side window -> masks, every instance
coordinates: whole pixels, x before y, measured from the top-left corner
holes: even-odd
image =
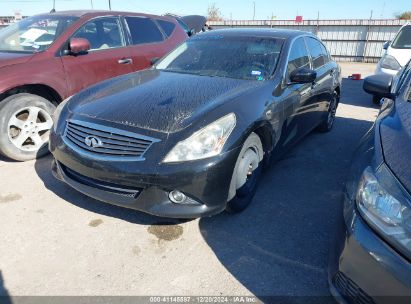
[[[167,36],[171,36],[175,28],[175,24],[171,22],[163,20],[157,20],[157,22],[160,26],[164,32]]]
[[[83,25],[72,37],[77,38],[83,38],[89,41],[91,46],[91,50],[97,50],[115,48],[121,47],[125,45],[121,30],[119,19],[115,17],[105,17],[92,20]]]
[[[290,53],[287,66],[288,71],[288,75],[289,75],[296,69],[305,67],[308,68],[310,67],[309,55],[303,38],[298,38],[293,44]]]
[[[160,42],[163,41],[163,36],[161,32],[155,23],[151,19],[144,17],[125,17],[126,21],[128,25],[130,32],[133,45],[140,44]]]
[[[307,45],[313,61],[313,69],[317,69],[329,62],[329,55],[322,43],[317,40],[313,38],[307,38],[306,41],[307,41]]]

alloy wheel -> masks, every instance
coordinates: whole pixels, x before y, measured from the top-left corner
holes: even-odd
[[[333,99],[332,101],[331,101],[328,113],[327,121],[327,125],[330,130],[332,128],[335,119],[337,107],[337,98],[334,94]]]
[[[19,149],[23,151],[38,151],[48,140],[49,132],[53,124],[52,116],[45,110],[39,107],[32,106],[30,107],[23,108],[14,113],[9,120],[8,125],[8,136],[12,144]]]

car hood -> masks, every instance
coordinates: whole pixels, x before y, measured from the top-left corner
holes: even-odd
[[[0,68],[7,66],[16,64],[23,63],[27,62],[33,55],[34,54],[20,53],[14,53],[4,52],[0,52]]]
[[[186,74],[166,72],[152,69],[130,74],[112,79],[99,84],[83,91],[70,100],[68,107],[74,114],[83,115],[98,119],[156,131],[169,133],[181,130],[206,113],[222,104],[223,102],[240,95],[246,91],[258,88],[264,82],[215,77],[201,76]]]
[[[380,127],[381,139],[385,161],[390,168],[406,189],[411,193],[411,164],[410,160],[411,150],[411,102],[402,101],[397,99],[394,111],[387,117],[383,120]]]

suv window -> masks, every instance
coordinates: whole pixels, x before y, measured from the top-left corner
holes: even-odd
[[[408,26],[405,26],[399,31],[394,40],[391,46],[391,47],[401,49],[411,49],[411,25],[406,25]]]
[[[328,52],[322,43],[316,39],[308,37],[306,40],[307,41],[307,45],[311,55],[313,62],[313,69],[317,69],[321,67],[330,61],[330,58]]]
[[[309,55],[303,38],[298,38],[293,44],[290,53],[287,66],[288,71],[288,75],[289,75],[296,69],[305,67],[308,68],[310,67]]]
[[[157,20],[157,22],[163,30],[164,32],[167,36],[171,36],[175,28],[175,24],[171,22],[163,20]]]
[[[159,42],[163,41],[163,36],[161,32],[155,23],[151,19],[144,17],[125,17],[131,34],[132,44],[136,45],[137,44],[152,43]]]
[[[91,46],[91,50],[97,50],[115,48],[121,47],[125,45],[121,30],[119,19],[115,17],[105,17],[92,20],[83,25],[73,36],[75,38],[84,38],[88,40]]]

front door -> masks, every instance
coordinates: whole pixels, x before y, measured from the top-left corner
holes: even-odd
[[[301,37],[294,41],[291,48],[288,60],[285,78],[284,80],[286,87],[281,98],[284,98],[284,111],[286,119],[285,125],[283,126],[282,143],[284,148],[296,142],[300,138],[312,130],[312,126],[311,117],[313,108],[315,105],[315,100],[313,95],[312,84],[308,83],[302,84],[290,82],[290,74],[294,71],[301,68],[310,68],[310,60],[304,39]]]
[[[133,71],[130,51],[126,46],[125,40],[119,17],[102,17],[88,21],[71,37],[76,38],[82,38],[86,39],[90,42],[91,48],[89,52],[79,55],[66,55],[61,58],[65,69],[68,90],[70,95],[98,82],[120,75],[129,73]]]

